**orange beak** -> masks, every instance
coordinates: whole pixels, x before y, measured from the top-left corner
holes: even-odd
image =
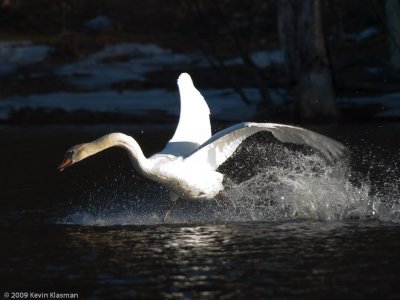
[[[62,171],[66,168],[72,164],[72,159],[68,158],[64,158],[64,160],[59,164],[57,168],[59,172],[60,171],[61,172]]]

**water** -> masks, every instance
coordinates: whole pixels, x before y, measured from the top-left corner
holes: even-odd
[[[58,291],[79,293],[82,297],[117,298],[129,297],[172,298],[265,298],[271,296],[287,298],[319,298],[325,296],[336,298],[350,297],[359,298],[376,298],[381,295],[399,296],[397,285],[399,273],[399,230],[397,226],[376,222],[333,222],[325,223],[298,220],[293,222],[256,223],[252,222],[196,225],[110,226],[100,227],[28,223],[8,225],[2,235],[2,241],[7,247],[2,250],[2,256],[7,258],[1,269],[5,277],[2,284],[10,290]],[[26,213],[18,217],[30,218]]]
[[[400,275],[399,178],[398,136],[400,127],[394,124],[384,126],[351,126],[332,129],[340,139],[348,142],[353,158],[331,165],[314,153],[289,150],[278,145],[262,146],[256,141],[250,141],[245,149],[258,152],[257,158],[249,158],[245,151],[240,164],[223,166],[229,173],[245,179],[238,184],[233,176],[229,202],[206,202],[180,201],[167,224],[160,224],[160,217],[168,206],[167,191],[133,173],[122,150],[110,150],[73,167],[61,174],[56,173],[55,168],[64,150],[77,141],[87,141],[109,130],[122,130],[138,139],[148,153],[162,146],[172,129],[153,130],[142,133],[136,128],[79,128],[79,135],[76,127],[28,128],[9,127],[1,129],[2,151],[0,234],[2,245],[0,252],[0,292],[57,292],[78,293],[81,299],[114,298],[247,298],[266,298],[319,299],[323,297],[360,299],[399,298],[398,281]],[[246,167],[254,162],[257,168]]]

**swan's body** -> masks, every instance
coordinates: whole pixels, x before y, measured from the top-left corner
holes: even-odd
[[[131,137],[121,133],[112,133],[102,137],[90,143],[77,145],[73,147],[66,152],[65,160],[59,165],[59,170],[110,147],[117,146],[124,148],[128,153],[136,170],[144,176],[163,185],[171,191],[171,199],[175,200],[180,197],[196,199],[213,199],[224,190],[223,181],[224,175],[217,171],[218,167],[230,157],[245,139],[259,131],[270,131],[275,138],[284,143],[292,143],[308,145],[318,150],[329,159],[336,159],[342,155],[345,147],[332,139],[311,131],[301,128],[287,125],[268,123],[243,123],[232,126],[211,136],[211,129],[209,117],[209,109],[204,99],[195,87],[189,75],[183,72],[178,80],[181,102],[181,110],[179,122],[174,135],[162,151],[150,157],[146,158],[137,142]]]

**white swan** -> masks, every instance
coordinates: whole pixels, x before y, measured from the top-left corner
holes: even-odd
[[[196,199],[210,199],[221,196],[224,189],[223,183],[224,175],[217,171],[218,167],[228,159],[245,139],[259,131],[268,131],[281,142],[288,143],[304,144],[315,148],[331,160],[340,157],[346,149],[341,143],[320,134],[301,128],[287,125],[268,123],[241,123],[230,127],[211,136],[211,129],[209,116],[210,112],[205,100],[200,93],[194,86],[190,76],[184,72],[178,79],[178,85],[180,94],[181,108],[179,122],[174,135],[162,151],[150,157],[146,158],[137,142],[131,137],[121,133],[111,133],[92,142],[74,146],[66,152],[64,160],[57,168],[61,171],[73,164],[110,147],[116,146],[124,148],[128,153],[135,169],[144,176],[163,185],[170,190],[171,207],[164,216],[163,220],[168,216],[177,199],[181,197]]]

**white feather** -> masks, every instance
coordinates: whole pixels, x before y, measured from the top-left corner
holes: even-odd
[[[254,134],[261,131],[267,131],[271,132],[273,136],[283,143],[290,143],[307,145],[312,147],[319,151],[329,159],[335,159],[341,156],[345,150],[345,146],[332,139],[312,131],[303,128],[281,124],[267,123],[241,123],[230,127],[217,133],[186,158],[185,162],[196,165],[201,164],[211,170],[215,170],[232,155],[235,151],[245,139]]]
[[[180,96],[180,115],[178,124],[175,133],[164,149],[161,153],[168,154],[173,154],[179,156],[186,155],[196,149],[211,137],[210,112],[209,108],[202,95],[195,87],[189,74],[183,72],[179,77],[177,82],[178,84]]]

